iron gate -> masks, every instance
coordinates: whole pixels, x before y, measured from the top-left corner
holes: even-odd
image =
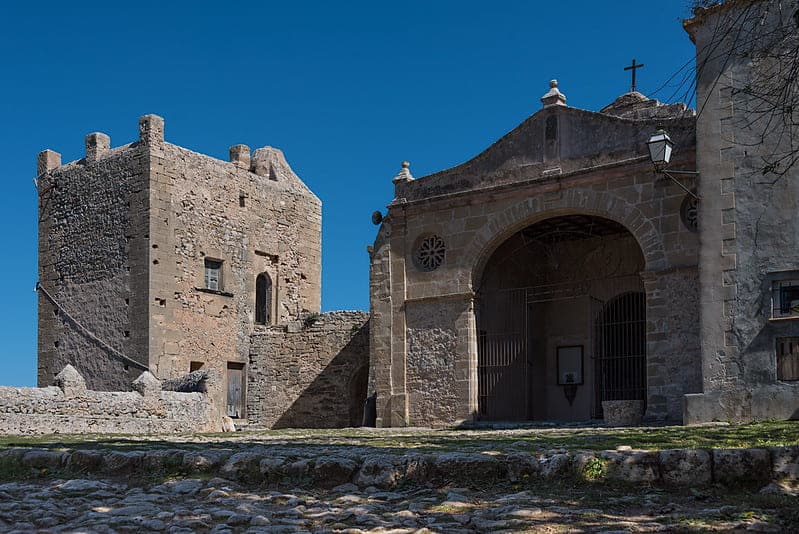
[[[594,417],[603,418],[602,401],[609,400],[646,400],[646,345],[645,296],[643,292],[631,291],[619,295],[611,299],[603,305],[596,315],[594,346],[595,401],[594,406]]]
[[[478,402],[480,418],[488,420],[527,420],[528,390],[528,318],[526,302],[526,290],[520,289],[495,291],[491,296],[481,301],[480,312],[478,344]]]
[[[578,325],[592,341],[585,351],[586,358],[592,358],[594,378],[594,396],[591,411],[592,416],[602,418],[601,400],[646,399],[645,300],[638,275],[606,279],[490,291],[480,296],[477,312],[478,344],[478,416],[484,420],[529,420],[533,411],[531,404],[531,387],[533,374],[545,372],[537,364],[531,349],[533,326],[539,315],[537,304],[570,299],[587,299],[590,304],[590,324]],[[545,378],[545,384],[556,384],[554,376]]]

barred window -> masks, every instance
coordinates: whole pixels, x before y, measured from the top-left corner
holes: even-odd
[[[773,312],[772,316],[775,318],[794,317],[799,317],[799,280],[783,280],[773,282],[772,287],[772,306]]]
[[[799,380],[799,337],[785,337],[776,339],[777,365],[777,376],[778,380],[787,381],[794,381]]]

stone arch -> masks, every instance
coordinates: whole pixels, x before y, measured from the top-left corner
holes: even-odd
[[[479,289],[480,281],[487,262],[497,247],[516,232],[539,221],[558,215],[577,214],[593,215],[606,218],[622,224],[635,238],[644,256],[647,271],[659,271],[666,267],[666,259],[661,235],[652,222],[634,205],[618,197],[606,192],[575,188],[563,191],[560,199],[547,201],[545,207],[541,197],[531,197],[510,206],[501,212],[494,214],[473,238],[465,250],[464,257],[472,259],[471,276],[471,286],[473,290]]]

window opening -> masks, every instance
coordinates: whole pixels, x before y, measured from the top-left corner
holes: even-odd
[[[221,280],[221,274],[222,262],[220,261],[206,258],[204,261],[205,267],[205,287],[208,289],[219,291],[222,285]]]
[[[786,280],[773,282],[772,289],[773,318],[795,317],[799,317],[799,280]]]
[[[267,273],[260,273],[256,280],[256,307],[255,320],[256,324],[266,325],[271,324],[272,290],[272,283],[271,279]]]

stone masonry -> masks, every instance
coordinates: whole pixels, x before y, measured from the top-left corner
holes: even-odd
[[[683,206],[690,200],[681,188],[663,176],[654,175],[645,143],[657,129],[665,128],[676,142],[675,166],[694,167],[694,115],[682,105],[662,105],[637,93],[624,95],[598,113],[571,108],[553,80],[542,109],[472,160],[448,170],[414,180],[406,163],[394,179],[395,193],[371,251],[371,293],[370,362],[377,391],[377,426],[446,425],[477,419],[482,382],[478,372],[479,312],[486,295],[512,287],[511,283],[486,285],[499,248],[520,231],[552,218],[577,215],[621,224],[641,265],[627,272],[638,278],[637,287],[646,294],[646,361],[647,415],[650,420],[680,419],[683,394],[696,392],[701,388],[698,331],[697,284],[698,238],[682,217]],[[590,362],[592,343],[587,311],[574,311],[561,315],[580,329],[570,335],[589,352],[583,357]],[[551,272],[575,269],[572,285],[595,276],[608,257],[600,253],[592,263],[565,263]],[[585,404],[584,413],[548,412],[554,419],[587,419],[594,376],[586,376],[576,402]],[[441,262],[432,269],[419,264],[419,253],[432,235],[440,238]],[[547,371],[540,375],[551,401],[564,402],[562,390],[554,388],[555,368],[550,363]],[[526,262],[518,252],[515,264],[529,272],[547,256],[540,250]],[[493,267],[508,280],[514,267]],[[577,325],[573,317],[587,317]],[[554,329],[543,334],[553,339]],[[555,352],[551,342],[546,350]]]
[[[362,425],[364,402],[366,398],[368,374],[368,314],[361,312],[332,312],[314,316],[283,326],[261,327],[252,336],[248,380],[248,413],[250,424],[272,428],[298,427],[315,428],[356,427]]]
[[[180,393],[172,391],[162,391],[161,383],[146,371],[130,385],[134,391],[116,392],[94,391],[87,389],[85,379],[69,364],[55,378],[56,386],[41,388],[24,388],[0,387],[0,434],[24,435],[75,434],[152,434],[202,432],[218,432],[222,430],[222,419],[208,396],[202,392]]]
[[[759,106],[748,96],[746,88],[752,86],[756,94],[768,80],[773,67],[767,59],[762,59],[762,49],[770,40],[755,38],[753,33],[786,25],[795,32],[794,14],[799,10],[797,1],[781,2],[749,0],[730,2],[699,10],[685,26],[697,48],[697,105],[704,109],[697,122],[697,167],[701,175],[699,191],[702,197],[700,272],[702,310],[701,323],[703,392],[686,397],[684,421],[783,419],[799,418],[799,382],[778,379],[775,351],[778,339],[799,336],[799,317],[778,318],[773,314],[772,286],[781,280],[799,280],[799,218],[796,213],[799,196],[799,172],[795,166],[782,176],[764,170],[764,163],[792,148],[786,144],[795,136],[795,121],[787,133],[780,129],[779,109],[773,117],[756,111]],[[723,30],[737,25],[740,20],[758,22],[741,24],[740,34]],[[738,43],[754,43],[753,50],[740,50]],[[763,125],[772,121],[771,135],[764,135]]]
[[[164,119],[150,114],[139,119],[139,141],[113,149],[107,135],[96,133],[86,136],[86,158],[62,166],[59,155],[47,149],[38,156],[40,225],[39,232],[39,384],[47,387],[64,364],[73,364],[85,377],[89,388],[97,390],[129,390],[131,380],[145,369],[161,379],[174,378],[200,368],[216,370],[223,378],[231,368],[246,377],[251,333],[256,321],[256,280],[260,275],[270,281],[265,314],[270,324],[283,323],[320,310],[321,242],[321,203],[294,173],[279,150],[267,146],[252,152],[245,145],[232,146],[228,163],[164,142]],[[223,405],[227,393],[224,379],[211,394]],[[211,288],[205,274],[209,265],[219,268]]]
[[[220,161],[164,141],[164,119],[150,114],[139,119],[140,140],[112,150],[108,136],[97,132],[86,136],[86,158],[62,166],[59,154],[46,149],[39,156],[37,185],[40,192],[39,385],[49,386],[63,365],[75,365],[91,390],[130,390],[132,380],[144,370],[167,382],[202,369],[222,378],[206,384],[220,421],[226,415],[261,426],[360,426],[368,379],[367,316],[361,312],[340,312],[319,316],[321,295],[321,203],[292,170],[279,149],[231,146],[230,161]],[[46,388],[30,395],[51,395]]]

